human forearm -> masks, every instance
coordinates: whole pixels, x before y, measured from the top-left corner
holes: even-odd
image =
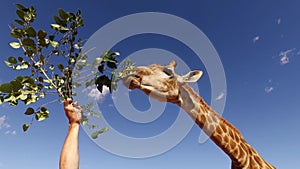
[[[80,125],[79,123],[71,123],[69,126],[69,130],[64,145],[62,149],[60,160],[60,169],[78,169],[79,167],[79,162],[78,143],[78,137]]]

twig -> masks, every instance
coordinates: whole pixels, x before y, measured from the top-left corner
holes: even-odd
[[[47,102],[41,105],[38,109],[40,109],[40,108],[52,103],[57,102],[59,100],[55,99],[49,102]]]
[[[49,77],[44,70],[45,69],[42,69],[40,65],[37,65],[37,66],[40,71],[50,83],[56,90],[58,93],[60,97],[64,98],[63,92],[62,94],[58,89],[58,88]],[[17,38],[19,42],[21,47],[22,47],[23,51],[26,52],[26,50],[22,43],[22,40],[19,38]],[[37,62],[34,60],[32,56],[29,57],[32,62],[36,65]],[[12,30],[13,29],[9,24],[9,28]]]

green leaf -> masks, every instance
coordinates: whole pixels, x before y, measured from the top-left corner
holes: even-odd
[[[16,7],[21,10],[27,9],[24,7],[24,6],[20,4],[16,4]]]
[[[1,105],[4,101],[4,100],[3,96],[0,96],[0,103]]]
[[[78,9],[76,15],[77,16],[81,16],[81,10]]]
[[[57,30],[61,27],[59,24],[50,24],[51,28]]]
[[[15,38],[23,38],[21,37],[25,34],[24,33],[23,29],[17,28],[15,28],[11,30],[11,36]]]
[[[40,82],[44,82],[44,78],[40,76],[39,78],[38,76],[38,81]]]
[[[28,97],[28,95],[24,92],[18,96],[18,100],[19,99],[23,101],[27,99]]]
[[[14,48],[16,49],[20,48],[20,43],[16,42],[10,42],[9,45]]]
[[[43,48],[43,47],[47,47],[48,43],[49,45],[49,40],[42,38],[40,39],[38,39],[38,45]]]
[[[54,70],[54,65],[50,65],[49,68],[50,70]]]
[[[22,79],[22,83],[31,84],[33,85],[34,83],[34,79],[32,79],[32,78],[28,76],[24,76]]]
[[[11,106],[17,106],[18,102],[18,99],[14,96],[10,94],[6,97],[5,96],[4,102],[8,102]]]
[[[75,67],[76,70],[82,70],[84,66],[79,64],[76,64]]]
[[[108,67],[113,69],[117,69],[117,66],[115,62],[108,61],[107,64]]]
[[[39,30],[38,33],[38,38],[41,39],[45,38],[47,35],[47,33],[43,30]]]
[[[110,55],[110,56],[115,57],[115,56],[119,56],[121,54],[118,52],[112,52]]]
[[[55,22],[57,23],[55,24],[62,25],[62,22],[58,16],[55,16],[53,17]]]
[[[23,62],[24,61],[23,57],[19,57],[17,58],[19,62]]]
[[[26,25],[25,24],[25,22],[20,20],[16,20],[18,19],[14,20],[15,22],[22,26]]]
[[[86,87],[87,87],[91,86],[95,84],[95,79],[94,78],[89,81],[85,82]]]
[[[36,49],[30,50],[32,49],[28,49],[24,52],[24,56],[25,55],[30,57],[34,55],[35,51],[34,50]],[[32,47],[31,45],[30,47]],[[27,45],[27,47],[28,47],[28,46]]]
[[[41,92],[39,96],[40,98],[44,98],[45,97],[45,93],[43,92]]]
[[[15,79],[15,81],[22,82],[24,78],[23,76],[17,76]]]
[[[42,53],[40,56],[40,60],[44,65],[45,59],[45,57]]]
[[[17,92],[19,90],[23,87],[22,81],[20,79],[24,77],[21,76],[16,77],[13,81],[12,81],[8,83],[1,84],[0,87],[0,92],[7,93]]]
[[[30,124],[23,124],[23,126],[22,127],[24,132],[26,132],[30,126]]]
[[[94,139],[98,138],[99,135],[109,130],[108,129],[106,126],[105,128],[103,128],[100,130],[96,131],[92,133],[91,137]]]
[[[43,107],[42,107],[40,111],[37,112],[35,117],[37,121],[42,121],[49,117],[49,113],[47,109]]]
[[[35,43],[34,40],[30,39],[31,38],[27,38],[22,40],[22,45],[26,47],[28,47],[32,49],[35,49],[36,45],[35,47]]]
[[[34,109],[30,107],[28,108],[27,109],[24,114],[26,115],[30,115],[34,114]]]
[[[14,57],[10,56],[8,59],[8,62],[12,64],[16,64],[17,63],[17,59]]]
[[[107,77],[109,76],[103,75],[99,77],[98,77],[95,82],[95,84],[98,90],[102,93],[103,89],[103,87],[104,85],[108,87],[112,86],[111,85],[111,80]]]
[[[88,117],[86,115],[82,115],[82,125],[84,125],[88,124]]]
[[[51,28],[55,30],[58,30],[61,26],[57,24],[50,24]]]
[[[15,80],[11,81],[10,83],[12,86],[12,91],[15,92],[19,91],[22,87],[23,89],[23,84],[20,83],[22,82]]]
[[[34,28],[30,27],[25,30],[25,31],[29,37],[36,37],[36,32]]]
[[[0,87],[0,92],[7,93],[11,93],[13,91],[13,87],[11,83],[3,83],[5,84],[1,84]]]
[[[99,134],[98,134],[97,130],[96,132],[93,132],[91,136],[93,139],[97,139]]]
[[[69,28],[56,24],[51,24],[51,26],[50,24],[51,28],[62,33],[64,33],[68,31],[69,29]]]
[[[58,68],[61,72],[62,71],[64,70],[64,66],[62,64],[58,64]]]
[[[98,71],[102,73],[104,72],[104,65],[102,63],[99,67],[98,65]]]
[[[30,63],[28,62],[24,62],[20,65],[18,65],[14,68],[17,70],[26,69],[30,67]]]
[[[16,10],[16,15],[17,13],[18,17],[24,21],[25,21],[25,12],[22,10]]]
[[[14,69],[15,68],[13,64],[9,63],[8,61],[4,61],[5,64],[9,67]]]
[[[41,112],[48,113],[49,113],[47,109],[48,108],[42,107],[41,108]]]
[[[55,41],[50,41],[52,40],[49,41],[52,47],[57,48],[59,45],[59,43]]]
[[[99,66],[97,65],[100,65],[103,61],[104,60],[100,57],[98,57],[94,60],[93,65]]]
[[[26,100],[24,100],[24,103],[27,105],[34,103],[38,100],[38,97],[34,94],[28,94],[28,96]]]
[[[59,9],[58,12],[59,12],[59,16],[64,20],[67,20],[69,18],[69,14],[64,11],[63,9]]]

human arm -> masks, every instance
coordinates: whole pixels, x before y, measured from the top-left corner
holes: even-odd
[[[69,130],[62,149],[60,159],[60,169],[78,169],[79,167],[79,162],[78,141],[78,137],[81,119],[82,117],[82,110],[77,104],[77,102],[73,103],[72,101],[73,100],[68,98],[68,99],[64,101],[64,109],[67,117],[69,121]]]

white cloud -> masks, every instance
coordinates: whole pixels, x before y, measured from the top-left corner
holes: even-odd
[[[7,134],[12,135],[16,135],[17,134],[15,130],[8,130],[4,133],[6,134],[9,135]]]
[[[4,115],[0,117],[0,129],[1,129],[5,121],[6,117],[5,115]]]
[[[253,43],[257,42],[260,38],[260,36],[257,36],[253,38]]]
[[[16,135],[17,134],[15,130],[9,130],[7,129],[11,127],[11,125],[10,124],[5,121],[7,121],[7,117],[4,115],[0,117],[0,131],[1,129],[5,129],[7,130],[3,133],[5,134]]]
[[[266,93],[271,93],[274,89],[273,85],[274,86],[273,80],[271,79],[270,78],[267,82],[266,86],[264,90]]]
[[[289,63],[289,57],[286,55],[282,56],[280,59],[280,63],[283,65]]]
[[[281,24],[281,18],[279,18],[278,17],[277,22],[278,25]]]
[[[109,92],[109,88],[107,86],[103,86],[103,90],[101,94],[97,88],[95,88],[91,89],[89,93],[88,92],[88,96],[98,101],[102,100]]]
[[[9,125],[6,121],[7,119],[5,115],[4,115],[0,117],[0,129],[3,128],[10,128],[11,127],[10,124]]]
[[[267,93],[271,93],[274,89],[274,87],[270,86],[266,87],[265,88],[265,92]]]
[[[217,97],[215,100],[218,101],[216,100],[220,100],[224,98],[225,96],[225,92],[221,92]]]
[[[288,49],[290,50],[282,51],[281,51],[279,55],[280,57],[280,64],[283,65],[284,65],[290,62],[290,57],[294,55],[294,50],[296,49]]]

